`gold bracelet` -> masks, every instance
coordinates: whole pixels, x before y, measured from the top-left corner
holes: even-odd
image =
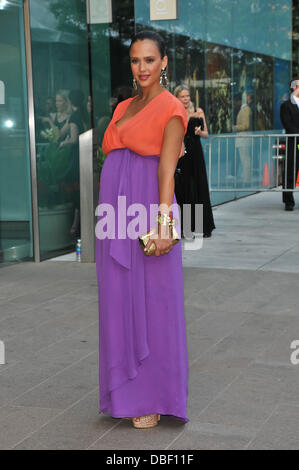
[[[159,211],[157,218],[157,221],[162,225],[168,225],[171,220],[171,218],[168,214],[164,213],[161,214]]]
[[[158,214],[158,215],[156,219],[159,224],[165,226],[171,226],[175,224],[175,219],[171,216],[166,215],[168,214]]]

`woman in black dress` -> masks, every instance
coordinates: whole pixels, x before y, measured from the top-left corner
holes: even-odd
[[[68,97],[68,92],[64,90],[61,90],[56,93],[56,113],[52,113],[49,117],[43,117],[41,122],[49,124],[50,128],[58,128],[58,142],[62,142],[65,138],[68,132],[69,128],[69,123],[68,121],[72,112],[71,104]]]
[[[188,121],[188,128],[184,139],[185,149],[185,154],[178,162],[176,173],[176,177],[175,192],[177,201],[181,208],[181,232],[183,237],[183,204],[191,204],[191,231],[195,233],[195,204],[203,204],[203,238],[211,237],[212,231],[215,227],[209,192],[206,167],[201,142],[201,138],[208,138],[208,132],[205,116],[203,111],[200,107],[196,109],[190,100],[190,93],[188,87],[184,85],[180,85],[175,89],[174,94],[182,103],[187,111]]]

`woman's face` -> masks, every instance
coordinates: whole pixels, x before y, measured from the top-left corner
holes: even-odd
[[[177,96],[180,101],[181,101],[185,108],[188,108],[190,101],[190,95],[188,90],[182,90]]]
[[[56,96],[56,108],[58,112],[60,112],[64,111],[65,107],[65,100],[61,97],[63,96],[57,95]]]
[[[147,88],[159,83],[160,79],[161,69],[167,67],[167,55],[162,59],[156,42],[148,39],[136,41],[132,46],[130,52],[130,58],[132,74],[142,88]]]

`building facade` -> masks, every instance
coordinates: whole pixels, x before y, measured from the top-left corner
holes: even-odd
[[[118,0],[0,0],[0,263],[25,260],[43,260],[74,249],[77,234],[79,185],[78,176],[78,144],[59,145],[72,137],[63,128],[65,120],[71,117],[75,107],[80,115],[80,132],[96,127],[99,141],[99,162],[103,160],[100,144],[118,93],[129,93],[132,83],[128,57],[128,45],[134,32],[147,29],[159,31],[166,40],[169,60],[168,73],[170,92],[179,84],[185,83],[190,87],[192,102],[205,110],[210,135],[232,133],[240,103],[250,93],[252,114],[251,130],[255,133],[281,131],[282,127],[279,117],[280,104],[288,97],[290,76],[299,73],[298,46],[299,23],[298,0]],[[232,193],[217,193],[213,198],[214,204],[237,197]]]

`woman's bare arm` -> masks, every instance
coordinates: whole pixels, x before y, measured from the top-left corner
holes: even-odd
[[[197,108],[197,110],[195,116],[203,119],[204,123],[204,129],[202,130],[198,127],[195,128],[195,132],[197,136],[198,135],[203,138],[208,138],[209,135],[208,132],[205,115],[203,110],[201,108]]]
[[[68,119],[65,124],[63,126],[59,131],[59,137],[62,138],[67,134],[69,128],[69,124]]]
[[[77,143],[78,139],[78,135],[79,135],[78,131],[78,127],[75,123],[71,123],[69,124],[70,128],[70,135],[69,139],[68,136],[60,145],[60,147],[62,147],[66,145],[69,145]]]
[[[181,149],[184,136],[184,127],[181,118],[177,116],[175,116],[170,119],[165,128],[162,147],[158,169],[158,178],[159,188],[160,204],[166,204],[168,208],[172,205],[174,193],[174,175]]]
[[[159,198],[161,213],[169,214],[173,203],[174,193],[174,174],[178,159],[180,155],[184,136],[184,127],[180,117],[175,116],[170,119],[165,128],[164,132],[162,148],[157,172],[159,189]],[[150,239],[146,246],[148,250],[153,242],[156,245],[155,256],[159,256],[164,254],[171,250],[173,246],[169,233],[168,228],[159,224],[159,228],[158,237],[154,239]]]

